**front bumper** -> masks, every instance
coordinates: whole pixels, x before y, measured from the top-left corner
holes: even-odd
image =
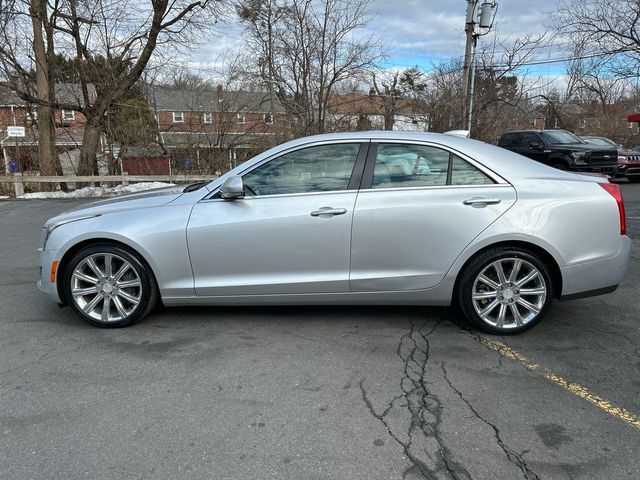
[[[618,166],[609,164],[600,165],[596,164],[575,164],[571,169],[571,171],[580,172],[588,172],[604,174],[609,175],[613,177],[618,175]]]
[[[621,245],[618,253],[610,257],[568,266],[561,268],[563,287],[561,299],[581,298],[611,292],[623,280],[628,268],[631,250],[631,239],[626,236],[621,236]]]
[[[54,261],[59,261],[58,250],[48,250],[38,249],[39,255],[40,277],[37,283],[37,286],[40,291],[44,293],[53,301],[57,303],[63,303],[59,296],[56,282],[51,282],[51,269]]]
[[[618,165],[618,177],[640,176],[640,163],[624,163]]]

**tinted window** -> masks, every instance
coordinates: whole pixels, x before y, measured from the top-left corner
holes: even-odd
[[[522,147],[528,147],[534,142],[541,143],[540,139],[536,134],[532,133],[524,133],[520,135],[520,139],[519,146]]]
[[[452,154],[451,179],[451,185],[472,185],[493,184],[494,182],[482,172],[462,159]]]
[[[552,144],[581,144],[586,143],[581,140],[575,135],[569,132],[561,130],[556,131],[548,131],[542,132],[542,135],[545,140],[546,141]]]
[[[304,193],[327,191],[346,190],[348,186],[352,171],[358,154],[359,144],[333,144],[306,148],[282,155],[260,166],[243,176],[246,194],[253,196]]]
[[[373,188],[414,187],[446,185],[449,162],[449,152],[438,148],[418,145],[394,144],[379,144],[378,147],[372,185]]]
[[[516,145],[518,140],[518,135],[514,133],[503,134],[498,145],[507,147]]]
[[[379,144],[375,164],[372,184],[372,188],[420,187],[431,186],[492,184],[492,180],[479,170],[462,159],[442,149],[428,146],[399,144]]]

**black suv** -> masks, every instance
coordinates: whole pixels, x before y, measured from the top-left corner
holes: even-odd
[[[614,176],[617,172],[617,163],[618,157],[616,148],[589,144],[570,132],[563,130],[524,130],[504,133],[499,140],[499,146],[562,170],[605,173]]]

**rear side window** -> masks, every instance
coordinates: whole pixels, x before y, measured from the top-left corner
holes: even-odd
[[[378,144],[372,182],[372,189],[424,187],[455,185],[478,185],[494,183],[489,177],[472,165],[457,156],[437,147],[405,144]]]
[[[534,142],[541,143],[540,139],[536,134],[532,133],[525,133],[520,136],[520,141],[518,142],[518,146],[523,147],[528,147]]]
[[[515,146],[518,142],[518,134],[512,133],[507,133],[502,136],[499,142],[500,147],[501,146],[508,147]]]
[[[413,187],[432,186],[439,186],[446,185],[449,165],[449,152],[438,148],[428,146],[399,144],[379,144],[378,147],[372,185],[373,188]]]
[[[451,170],[451,185],[476,185],[493,184],[493,181],[481,171],[455,155],[452,155]]]

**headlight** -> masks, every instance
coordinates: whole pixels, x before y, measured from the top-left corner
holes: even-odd
[[[47,242],[52,232],[57,228],[63,225],[74,222],[91,218],[93,218],[103,215],[101,214],[96,214],[75,218],[49,223],[47,222],[43,227],[43,238],[42,249],[45,250]]]
[[[587,152],[571,152],[571,156],[572,156],[576,163],[586,163]]]

